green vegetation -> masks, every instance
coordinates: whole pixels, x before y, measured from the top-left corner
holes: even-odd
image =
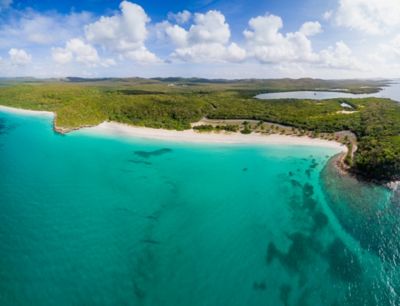
[[[346,160],[352,171],[369,179],[386,181],[400,178],[400,104],[390,100],[373,98],[363,99],[334,99],[321,101],[288,99],[284,100],[260,100],[253,98],[256,93],[286,90],[339,89],[355,92],[375,91],[385,83],[379,82],[345,81],[327,81],[307,79],[297,80],[251,80],[235,81],[191,79],[111,79],[89,80],[76,78],[65,81],[36,81],[32,80],[18,81],[3,81],[0,87],[0,104],[28,109],[53,111],[57,113],[56,126],[71,129],[86,125],[95,125],[107,120],[148,127],[182,130],[190,128],[191,124],[205,117],[211,119],[229,119],[248,120],[246,124],[236,124],[202,125],[194,128],[200,131],[222,130],[247,134],[255,131],[263,133],[287,133],[320,137],[342,131],[352,131],[358,138],[358,149],[354,157],[347,155]],[[342,114],[342,102],[352,105],[354,109],[353,113]],[[350,142],[345,141],[350,147]]]
[[[193,127],[193,129],[198,131],[201,132],[223,131],[230,132],[237,132],[239,129],[239,125],[214,125],[216,126],[209,124],[204,124],[202,125],[198,125]]]
[[[246,120],[244,123],[244,127],[240,132],[243,134],[251,134],[252,132],[252,130],[250,125]]]

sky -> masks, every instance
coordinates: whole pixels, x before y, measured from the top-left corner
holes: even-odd
[[[43,78],[72,76],[89,77],[167,77],[171,76],[237,79],[242,78],[294,78],[307,77],[336,79],[345,78],[400,78],[400,0],[185,0],[132,0],[126,1],[74,0],[0,0],[0,77],[15,77],[30,76]]]

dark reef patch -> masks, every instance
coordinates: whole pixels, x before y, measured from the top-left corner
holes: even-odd
[[[289,300],[292,289],[290,285],[285,284],[280,287],[280,299],[282,303],[282,305],[287,306],[289,305]]]
[[[294,271],[300,271],[301,267],[304,267],[307,262],[309,262],[311,256],[320,249],[319,244],[315,239],[304,234],[300,232],[289,235],[289,238],[292,242],[287,254],[283,257],[285,265],[290,269]]]
[[[7,120],[5,118],[1,117],[0,118],[0,135],[4,135],[10,133],[8,132],[16,128],[17,128],[18,125],[16,124],[11,124],[13,125],[8,124]]]
[[[291,178],[290,183],[291,183],[293,187],[299,187],[300,188],[302,186],[300,182],[296,180],[292,179]]]
[[[133,291],[135,295],[135,296],[138,300],[142,300],[145,299],[146,295],[145,291],[139,286],[137,282],[134,282],[133,285]]]
[[[329,222],[328,218],[323,212],[317,211],[312,216],[312,218],[314,222],[314,228],[313,228],[315,232],[320,230],[327,226]]]
[[[266,261],[269,265],[274,259],[278,259],[282,265],[286,267],[290,271],[297,273],[299,273],[302,267],[306,267],[306,264],[309,263],[314,254],[318,254],[321,247],[318,241],[315,240],[312,236],[308,236],[300,232],[297,232],[288,236],[289,240],[292,242],[287,253],[281,252],[272,242],[268,245],[267,252]]]
[[[329,271],[333,277],[337,278],[345,282],[351,283],[356,281],[360,279],[362,275],[362,268],[357,256],[350,250],[349,250],[341,240],[335,239],[331,245],[327,249],[325,253],[326,258],[329,264]]]
[[[308,183],[305,183],[304,187],[303,188],[303,192],[305,196],[310,197],[314,194],[314,189],[312,185]]]
[[[313,211],[316,207],[318,203],[317,202],[313,197],[314,191],[314,189],[312,185],[308,183],[305,183],[303,187],[303,207],[311,211]]]
[[[277,248],[273,242],[270,242],[267,248],[267,253],[266,260],[267,264],[270,264],[273,260],[275,258],[279,256],[280,255],[280,251]]]
[[[262,282],[254,282],[253,285],[253,289],[256,291],[265,291],[267,289],[265,281],[260,281]]]
[[[5,119],[4,118],[0,118],[0,134],[3,134],[6,129]]]
[[[172,149],[166,148],[162,148],[164,149],[160,149],[151,151],[135,151],[134,154],[143,158],[149,158],[155,156],[160,156],[169,153],[173,152],[172,151]]]
[[[152,214],[154,215],[149,215],[145,217],[148,219],[154,221],[158,221],[159,217],[159,215]]]
[[[315,169],[318,165],[318,161],[317,163],[316,159],[312,159],[311,166],[310,164],[310,169]]]
[[[310,295],[310,291],[309,289],[305,289],[301,294],[296,303],[297,306],[312,306],[313,304],[308,303],[309,295]]]

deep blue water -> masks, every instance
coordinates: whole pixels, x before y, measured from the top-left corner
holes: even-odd
[[[342,178],[326,164],[336,151],[328,148],[292,146],[196,145],[86,135],[83,131],[63,136],[53,133],[50,116],[32,117],[0,112],[0,305],[399,305],[400,271],[399,266],[399,202],[388,190]]]

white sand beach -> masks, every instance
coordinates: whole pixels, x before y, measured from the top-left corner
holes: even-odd
[[[29,110],[11,107],[5,106],[0,105],[0,111],[18,114],[22,115],[39,116],[54,116],[54,114],[53,112],[45,111],[41,111]]]
[[[148,139],[152,139],[193,143],[212,143],[235,144],[254,144],[277,145],[289,145],[312,146],[335,148],[343,152],[347,152],[347,147],[337,142],[303,136],[304,137],[281,135],[263,135],[255,133],[247,135],[239,133],[228,133],[224,132],[214,133],[202,133],[192,130],[178,131],[140,127],[136,127],[124,124],[113,122],[105,122],[97,126],[82,129],[86,134],[111,135]]]
[[[236,133],[220,132],[202,133],[192,130],[179,131],[132,126],[115,122],[103,122],[97,126],[91,127],[83,127],[79,130],[85,133],[95,135],[103,135],[118,136],[147,139],[153,139],[178,142],[195,143],[249,144],[280,145],[312,146],[333,148],[343,152],[347,152],[347,147],[342,144],[335,141],[330,141],[316,138],[282,135],[275,134],[273,135],[265,135],[254,133],[247,135]],[[55,117],[54,112],[28,110],[4,106],[0,106],[0,111],[14,113],[22,115],[47,116]],[[63,130],[61,127],[59,130]]]

